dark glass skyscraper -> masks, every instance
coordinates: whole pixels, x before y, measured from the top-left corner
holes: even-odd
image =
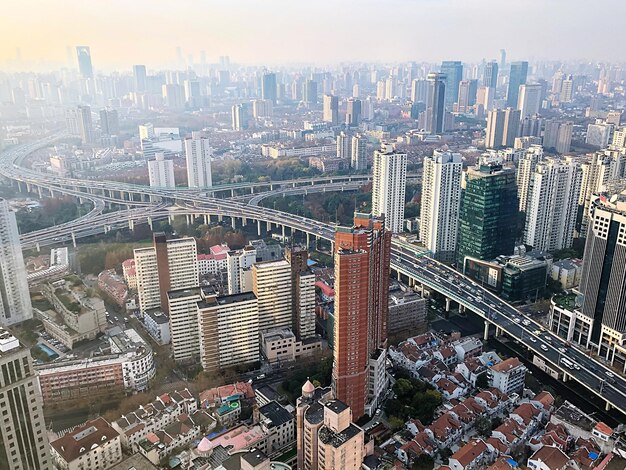
[[[146,79],[147,75],[146,70],[146,65],[133,65],[134,90],[137,92],[142,92],[146,91]]]
[[[443,128],[445,109],[444,103],[446,86],[446,75],[442,73],[429,73],[427,77],[428,85],[428,91],[425,115],[425,130],[435,134],[439,134],[443,132]]]
[[[277,101],[277,90],[276,73],[265,73],[262,78],[262,90],[261,88],[262,99],[267,100],[271,100],[274,105]]]
[[[483,260],[492,260],[501,255],[511,255],[514,249],[518,207],[515,173],[513,169],[506,169],[496,164],[482,164],[476,168],[469,168],[465,174],[464,189],[462,193],[459,226],[457,265],[462,271],[467,257]]]
[[[507,107],[517,108],[519,92],[519,86],[526,83],[528,71],[528,61],[520,61],[518,62],[512,62],[510,68],[507,96]]]
[[[90,53],[90,48],[87,46],[77,46],[76,48],[79,71],[83,78],[93,78],[93,71],[91,58]]]
[[[451,111],[454,103],[458,102],[458,98],[459,84],[463,78],[463,66],[461,61],[443,61],[441,65],[441,71],[446,77],[445,106]]]

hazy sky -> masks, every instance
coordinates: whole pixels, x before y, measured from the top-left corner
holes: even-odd
[[[61,0],[4,0],[0,17],[0,64],[15,60],[17,47],[25,64],[48,62],[67,64],[66,46],[90,45],[95,68],[108,69],[142,63],[155,67],[175,63],[177,45],[197,61],[201,50],[206,50],[208,62],[216,62],[219,55],[229,55],[233,62],[259,64],[305,62],[323,65],[343,61],[394,61],[398,60],[439,61],[443,59],[477,60],[499,57],[499,48],[506,48],[509,59],[583,59],[603,61],[626,61],[626,46],[622,32],[626,15],[626,0],[270,0]]]

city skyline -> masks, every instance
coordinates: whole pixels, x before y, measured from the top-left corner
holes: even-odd
[[[112,2],[105,13],[73,0],[62,11],[52,4],[33,4],[32,0],[8,4],[0,21],[0,64],[8,70],[47,69],[63,66],[77,67],[75,46],[90,45],[94,68],[98,71],[128,68],[137,63],[144,63],[153,68],[174,67],[187,64],[190,53],[194,63],[201,63],[201,52],[205,52],[207,63],[219,63],[219,57],[226,55],[234,62],[244,64],[335,64],[343,62],[420,61],[462,60],[469,62],[499,58],[499,48],[506,49],[508,60],[564,60],[583,59],[618,62],[626,59],[621,49],[606,47],[599,41],[588,41],[580,29],[618,30],[620,15],[596,15],[592,6],[581,0],[544,2],[537,0],[504,6],[495,0],[481,0],[467,3],[457,0],[431,1],[358,2],[344,1],[339,4],[317,3],[315,9],[281,0],[263,4],[263,8],[248,0],[232,5],[203,5],[187,0],[173,9],[169,6],[138,1],[130,3]],[[499,26],[480,29],[469,18],[484,18]],[[386,25],[394,30],[393,37],[370,33]],[[532,26],[532,34],[501,34],[507,26],[522,33]],[[619,0],[608,0],[607,11],[621,8]],[[164,18],[169,19],[166,35],[163,28],[153,28]],[[339,40],[336,31],[343,31]]]

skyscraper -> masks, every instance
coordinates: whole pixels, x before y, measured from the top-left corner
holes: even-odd
[[[373,166],[372,199],[372,214],[377,217],[385,217],[385,228],[391,232],[398,233],[403,231],[405,201],[407,154],[398,152],[390,144],[383,144],[382,149],[374,151]]]
[[[462,154],[435,150],[432,157],[425,157],[423,163],[420,227],[420,238],[422,242],[435,258],[447,262],[454,262],[457,240],[461,196]]]
[[[93,71],[90,50],[89,46],[77,46],[76,48],[79,71],[82,77],[86,79],[93,78]]]
[[[484,73],[483,78],[482,85],[485,86],[490,87],[495,89],[497,87],[498,73],[498,65],[496,61],[491,61],[486,64]]]
[[[271,100],[274,105],[276,104],[277,100],[277,90],[276,73],[265,73],[262,77],[262,84],[261,95],[262,99],[267,100]]]
[[[298,340],[304,340],[315,336],[315,274],[311,272],[308,266],[308,250],[295,248],[287,248],[285,252],[285,257],[291,266],[291,274],[292,324],[292,328]]]
[[[323,100],[323,120],[330,123],[334,126],[339,123],[339,101],[337,96],[329,94],[325,94]]]
[[[162,96],[166,107],[179,110],[184,108],[185,104],[184,86],[174,83],[169,83],[162,85]]]
[[[459,228],[457,256],[457,265],[460,270],[465,271],[467,257],[481,260],[492,260],[501,255],[509,255],[513,253],[518,211],[517,189],[515,183],[515,172],[511,169],[503,168],[500,164],[490,163],[481,163],[475,168],[469,168],[465,175],[461,202]]]
[[[232,129],[238,131],[247,129],[249,126],[248,109],[246,103],[241,103],[232,106],[231,111],[232,125]]]
[[[444,103],[446,84],[446,78],[445,74],[437,73],[429,73],[427,79],[429,87],[426,105],[425,124],[425,130],[434,134],[439,134],[443,132],[444,126],[445,102]]]
[[[559,99],[560,102],[571,102],[573,97],[573,87],[574,85],[572,75],[568,75],[562,82],[561,87]]]
[[[423,79],[413,79],[411,85],[411,102],[415,103],[419,102],[426,103],[428,98],[429,82]]]
[[[543,160],[543,147],[539,145],[531,145],[523,154],[519,159],[517,164],[516,181],[519,203],[518,207],[520,212],[526,213],[526,209],[532,176],[538,163]]]
[[[133,65],[133,70],[134,92],[145,92],[147,88],[146,89],[146,84],[147,74],[145,65]]]
[[[504,123],[502,141],[502,146],[507,147],[513,147],[515,139],[519,135],[520,119],[520,111],[516,109],[511,108],[507,108],[504,112]]]
[[[150,187],[157,188],[175,188],[174,166],[172,160],[166,160],[163,153],[155,153],[155,160],[148,161],[148,174]]]
[[[536,166],[531,178],[526,211],[526,219],[523,242],[538,250],[550,252],[571,247],[573,242],[574,232],[578,209],[578,199],[582,175],[581,167],[571,160],[561,160],[552,158],[539,162]]]
[[[385,381],[384,371],[380,371],[375,365],[386,356],[385,351],[387,339],[388,297],[390,266],[391,233],[386,230],[384,219],[356,213],[352,228],[338,227],[335,236],[335,310],[332,385],[335,397],[352,408],[355,421],[364,415],[368,401],[377,401],[377,396],[370,395],[369,390],[378,390],[376,382]]]
[[[270,329],[277,328],[292,327],[291,264],[282,258],[281,260],[267,261],[257,263],[252,266],[253,291],[257,298],[259,315],[259,332],[264,332]]]
[[[15,213],[10,210],[8,203],[5,199],[0,198],[0,325],[7,326],[19,323],[32,318],[33,314],[25,266],[22,253]]]
[[[503,110],[491,110],[488,115],[486,132],[485,143],[486,148],[494,148],[496,149],[502,146],[502,143],[504,131],[505,114]]]
[[[45,470],[54,468],[52,462],[49,451],[49,444],[44,419],[43,404],[37,374],[34,368],[29,349],[20,344],[17,338],[8,331],[0,328],[0,368],[3,372],[0,376],[0,435],[1,442],[0,449],[0,461],[4,468],[15,470]]]
[[[456,111],[460,113],[467,113],[470,111],[470,107],[476,103],[477,93],[477,80],[471,79],[473,80],[462,80],[459,82],[458,103],[457,101]]]
[[[526,83],[528,71],[528,62],[524,61],[512,62],[510,66],[509,81],[507,91],[507,106],[514,108],[518,105],[519,86]]]
[[[519,93],[517,107],[521,112],[521,119],[537,114],[541,108],[542,92],[541,84],[522,84],[519,88]]]
[[[257,253],[253,246],[246,246],[239,250],[232,250],[227,253],[227,268],[228,294],[231,295],[252,290],[252,276],[251,267],[256,261],[257,257]]]
[[[583,270],[579,287],[583,297],[581,312],[593,320],[591,340],[598,348],[599,355],[611,360],[616,346],[623,345],[626,337],[626,191],[611,196],[603,195],[596,196],[590,206],[590,221],[583,259]]]
[[[119,121],[118,114],[117,110],[109,108],[105,108],[100,110],[100,128],[103,135],[110,136],[119,135]]]
[[[302,99],[305,103],[310,104],[317,104],[317,82],[313,80],[306,80],[303,84],[303,88]]]
[[[447,109],[452,110],[453,104],[458,102],[458,98],[459,84],[463,77],[463,66],[461,61],[443,61],[440,68],[441,72],[445,75],[445,105]]]
[[[341,158],[343,159],[351,157],[351,136],[342,131],[336,138],[336,154],[337,158]]]
[[[346,125],[351,127],[355,127],[359,126],[361,119],[361,100],[354,98],[348,98],[347,102],[346,121]]]
[[[367,170],[367,137],[359,134],[352,137],[351,154],[351,168],[358,170]]]
[[[188,187],[193,188],[210,188],[212,184],[211,157],[211,149],[209,140],[206,136],[192,134],[192,138],[186,138],[184,142],[188,183]]]
[[[78,106],[75,108],[71,108],[66,111],[66,123],[69,134],[79,135],[83,144],[88,144],[93,143],[94,137],[91,113],[91,108],[88,106]]]

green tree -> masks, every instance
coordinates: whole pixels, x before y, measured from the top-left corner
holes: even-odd
[[[413,462],[411,466],[411,470],[432,470],[434,467],[434,461],[431,457],[426,454],[422,454],[416,458]]]
[[[489,386],[489,378],[487,372],[483,372],[477,376],[475,384],[477,388],[482,389],[488,388]]]

